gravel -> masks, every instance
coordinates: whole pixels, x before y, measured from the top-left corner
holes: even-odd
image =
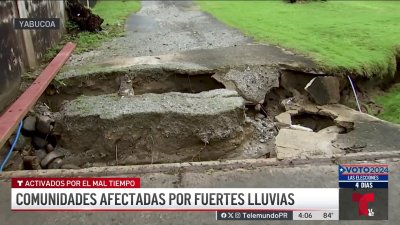
[[[130,16],[127,21],[126,26],[126,35],[123,37],[119,37],[103,44],[99,49],[79,55],[73,55],[69,61],[68,65],[83,65],[89,62],[101,62],[107,59],[118,57],[130,57],[156,55],[189,50],[200,49],[206,49],[233,46],[240,44],[248,43],[252,41],[237,30],[231,28],[217,21],[209,15],[202,12],[199,9],[194,3],[186,1],[141,1],[142,7],[140,11]]]

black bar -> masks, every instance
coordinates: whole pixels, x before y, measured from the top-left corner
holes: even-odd
[[[388,182],[349,182],[340,181],[339,184],[339,188],[343,188],[360,189],[379,188],[388,188]],[[358,187],[356,187],[356,184],[358,183]]]

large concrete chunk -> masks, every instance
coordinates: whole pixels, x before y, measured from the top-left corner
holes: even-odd
[[[336,103],[338,103],[340,99],[340,86],[339,81],[336,77],[332,77],[326,76],[324,77],[318,77],[314,78],[309,82],[305,88],[306,91],[310,94],[312,98],[317,104],[322,105]]]
[[[196,94],[175,93],[157,94],[147,94],[125,98],[115,95],[82,97],[67,103],[62,110],[64,116],[63,120],[56,124],[56,129],[62,133],[61,145],[73,152],[73,156],[66,157],[66,162],[71,161],[88,162],[115,162],[117,157],[119,164],[135,164],[163,162],[179,162],[185,160],[198,160],[217,159],[237,147],[243,136],[243,126],[245,121],[244,106],[244,100],[234,91],[220,89]]]
[[[255,67],[248,67],[244,69],[232,69],[225,73],[219,73],[213,76],[217,80],[225,85],[229,89],[238,91],[242,97],[249,101],[257,103],[265,99],[265,93],[269,92],[273,87],[279,87],[279,72],[276,68],[272,67],[264,66],[257,66]]]
[[[299,130],[289,129],[281,129],[278,134],[276,138],[276,151],[278,159],[286,159],[305,158],[315,156],[320,156],[329,157],[335,154],[341,153],[340,149],[333,147],[332,142],[337,139],[337,134],[327,133],[317,133]]]

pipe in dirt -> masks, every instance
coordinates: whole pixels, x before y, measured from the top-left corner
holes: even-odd
[[[354,85],[349,75],[347,75],[349,81],[353,91],[355,98],[358,108],[359,112],[362,112],[358,98]]]

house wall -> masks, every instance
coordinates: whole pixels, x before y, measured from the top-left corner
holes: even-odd
[[[21,74],[27,70],[36,68],[39,64],[42,57],[46,52],[48,48],[60,40],[65,30],[66,15],[65,10],[65,2],[61,0],[7,0],[5,1],[0,1],[0,112],[15,99],[18,93],[21,78]],[[20,30],[14,29],[14,18],[60,18],[60,30]]]

